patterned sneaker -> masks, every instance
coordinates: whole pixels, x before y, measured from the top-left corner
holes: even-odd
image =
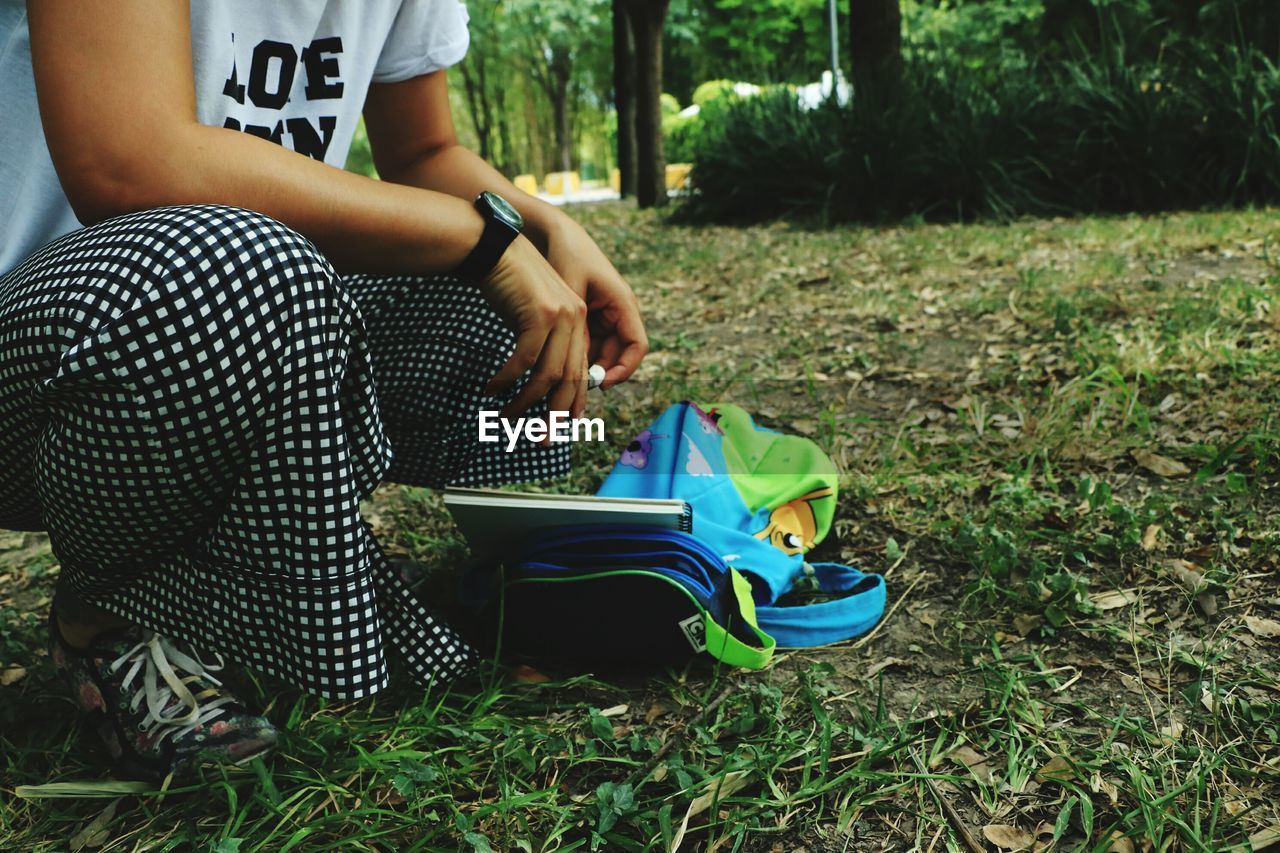
[[[172,640],[139,628],[104,632],[85,652],[70,647],[61,637],[55,617],[50,614],[50,656],[67,681],[81,708],[88,714],[122,775],[159,782],[171,773],[177,777],[201,762],[244,763],[271,750],[276,744],[278,732],[264,717],[253,715],[231,695],[211,673],[225,667],[220,655],[216,667],[178,649]]]

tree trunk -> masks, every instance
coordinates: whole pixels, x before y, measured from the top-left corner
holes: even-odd
[[[480,157],[488,162],[492,162],[493,154],[491,139],[493,121],[491,108],[487,94],[483,58],[478,56],[460,64],[464,85],[464,90],[473,126],[476,132]]]
[[[526,76],[518,79],[519,94],[517,103],[523,104],[524,119],[523,123],[524,131],[521,148],[524,152],[523,162],[527,165],[527,170],[539,176],[547,171],[546,157],[543,149],[544,131],[539,101],[533,83]]]
[[[509,178],[515,177],[518,159],[513,147],[508,120],[505,95],[499,94],[500,106],[497,113],[497,147],[501,150],[499,170]]]
[[[552,107],[553,129],[555,144],[555,170],[568,172],[572,170],[572,125],[570,111],[570,87],[572,72],[572,57],[566,52],[552,52],[546,67],[540,71],[535,69],[534,75],[541,84]]]
[[[636,81],[636,50],[631,26],[623,0],[612,0],[613,22],[614,98],[617,120],[617,162],[620,173],[621,187],[620,195],[624,198],[635,195],[637,182],[635,85]]]
[[[557,159],[559,171],[567,172],[572,170],[572,137],[569,117],[568,100],[568,92],[561,90],[553,99],[553,117],[554,117]]]
[[[663,25],[670,0],[626,0],[635,40],[637,60],[636,136],[637,144],[637,200],[641,208],[664,206],[668,200],[665,181],[665,158],[661,120],[662,66],[662,39]]]
[[[851,65],[855,81],[855,95],[886,96],[900,78],[902,69],[901,16],[899,0],[850,0]]]

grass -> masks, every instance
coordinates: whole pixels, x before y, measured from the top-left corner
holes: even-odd
[[[1266,634],[1280,615],[1280,234],[1274,211],[811,231],[780,224],[743,229],[675,227],[616,204],[579,212],[642,295],[656,347],[636,383],[596,400],[614,445],[623,443],[674,399],[734,399],[772,425],[816,439],[840,466],[843,491],[834,533],[817,554],[886,574],[892,612],[873,635],[846,645],[785,653],[769,671],[751,674],[702,665],[643,676],[554,672],[546,683],[514,682],[504,669],[425,693],[402,684],[366,703],[332,704],[246,674],[246,687],[290,733],[279,755],[241,770],[207,770],[201,784],[138,795],[20,800],[16,786],[103,778],[97,754],[85,749],[41,649],[41,622],[57,567],[40,538],[0,533],[0,672],[26,671],[0,690],[0,849],[278,850],[283,849],[606,850],[795,850],[1019,849],[1201,851],[1262,849],[1280,829],[1280,640]],[[388,484],[368,507],[368,516],[393,554],[416,562],[441,601],[466,550],[431,492]],[[585,447],[562,491],[591,491],[605,475],[616,447]]]

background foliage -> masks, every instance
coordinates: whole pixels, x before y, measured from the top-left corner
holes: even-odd
[[[904,3],[904,71],[901,80],[876,92],[855,92],[851,105],[806,111],[784,93],[755,99],[732,99],[702,114],[697,129],[682,141],[695,164],[694,180],[700,190],[683,212],[691,218],[737,220],[804,212],[834,219],[961,218],[1078,212],[1148,211],[1280,201],[1280,141],[1276,121],[1280,43],[1280,5],[1231,0],[1195,4],[1176,0],[1011,0]]]
[[[664,120],[668,162],[694,162],[696,191],[680,213],[696,220],[757,220],[797,213],[835,219],[955,218],[1235,205],[1280,201],[1280,138],[1275,115],[1280,86],[1280,4],[1262,0],[902,0],[904,73],[894,91],[809,111],[798,106],[795,88],[818,81],[831,63],[825,0],[673,0],[666,26]],[[616,120],[612,106],[611,5],[604,0],[501,0],[470,4],[473,47],[453,75],[456,118],[464,143],[483,153],[508,175],[576,169],[587,179],[604,179],[615,164]],[[849,1],[841,0],[839,34],[841,64],[847,68]],[[358,137],[349,165],[371,172],[366,142]],[[732,97],[734,82],[762,87],[761,98]],[[680,114],[694,104],[699,115]]]

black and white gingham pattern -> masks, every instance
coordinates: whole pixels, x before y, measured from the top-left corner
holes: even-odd
[[[568,469],[568,445],[521,446],[515,454],[476,440],[476,410],[502,406],[480,390],[513,349],[513,338],[472,286],[447,278],[338,277],[309,241],[267,216],[224,206],[190,206],[131,214],[73,233],[49,245],[0,280],[0,528],[48,530],[67,583],[84,598],[142,624],[332,697],[364,697],[385,685],[387,645],[404,656],[412,673],[423,682],[452,677],[474,664],[474,650],[426,609],[394,572],[359,513],[358,505],[384,477],[417,485],[502,483],[559,476]]]

